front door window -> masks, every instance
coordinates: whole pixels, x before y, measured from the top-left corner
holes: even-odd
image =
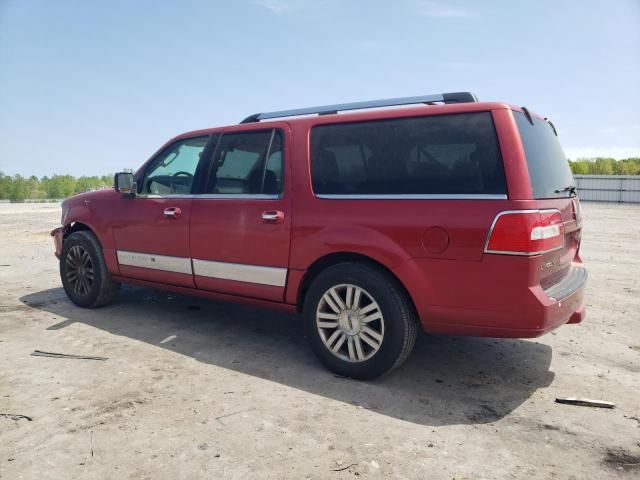
[[[139,193],[145,195],[156,195],[189,194],[191,191],[196,169],[209,138],[207,135],[178,141],[169,146],[159,155],[153,161],[146,170]]]

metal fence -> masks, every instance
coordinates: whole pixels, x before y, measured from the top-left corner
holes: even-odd
[[[600,175],[574,175],[578,189],[580,199],[586,201],[595,201],[625,203],[640,203],[640,175],[634,176]]]

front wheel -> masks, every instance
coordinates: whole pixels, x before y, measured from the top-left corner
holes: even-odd
[[[412,304],[398,284],[383,271],[363,264],[344,263],[330,267],[315,278],[305,298],[304,311],[307,333],[315,353],[329,369],[341,375],[358,379],[371,379],[389,372],[404,362],[413,348],[417,332],[417,318]]]
[[[79,306],[87,308],[93,308],[105,305],[114,301],[118,294],[121,285],[113,281],[110,276],[102,252],[102,248],[96,237],[89,231],[76,231],[64,240],[60,261],[60,274],[65,292],[72,302]]]

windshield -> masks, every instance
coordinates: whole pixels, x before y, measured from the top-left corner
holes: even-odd
[[[574,181],[569,164],[552,126],[546,121],[532,116],[533,126],[523,112],[514,112],[515,117],[522,141],[528,167],[534,199],[567,197],[571,195],[570,187],[574,185]]]

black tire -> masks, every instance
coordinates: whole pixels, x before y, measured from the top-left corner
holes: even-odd
[[[307,334],[314,352],[328,369],[342,376],[363,380],[372,379],[387,373],[401,365],[409,356],[414,346],[417,334],[418,320],[413,305],[405,292],[395,279],[381,269],[366,264],[354,263],[343,263],[329,267],[314,279],[305,297],[304,304],[304,315]],[[367,315],[361,313],[360,300],[356,306],[352,289],[351,306],[356,308],[349,308],[349,297],[345,290],[351,287],[360,288],[375,305],[374,313],[378,312],[382,315],[378,322],[377,333],[382,332],[381,341],[374,341],[379,345],[377,351],[356,337],[365,333],[371,339],[362,329],[374,324],[362,321]],[[346,292],[341,299],[346,310],[339,314],[334,310],[325,310],[329,304],[322,297],[334,287],[334,293]],[[346,343],[353,342],[348,349],[344,347],[345,339],[335,355],[325,343],[339,330],[333,348],[340,342],[343,335],[346,339]],[[328,312],[329,316],[336,315],[338,319],[329,319],[330,327],[326,330],[319,328],[316,316]],[[361,343],[357,352],[354,344]],[[368,348],[369,352],[363,352],[363,347]]]
[[[105,263],[101,245],[93,233],[84,230],[75,232],[64,240],[60,260],[60,274],[65,292],[72,302],[81,307],[88,308],[96,308],[109,304],[116,299],[120,289],[120,284],[112,280]]]

